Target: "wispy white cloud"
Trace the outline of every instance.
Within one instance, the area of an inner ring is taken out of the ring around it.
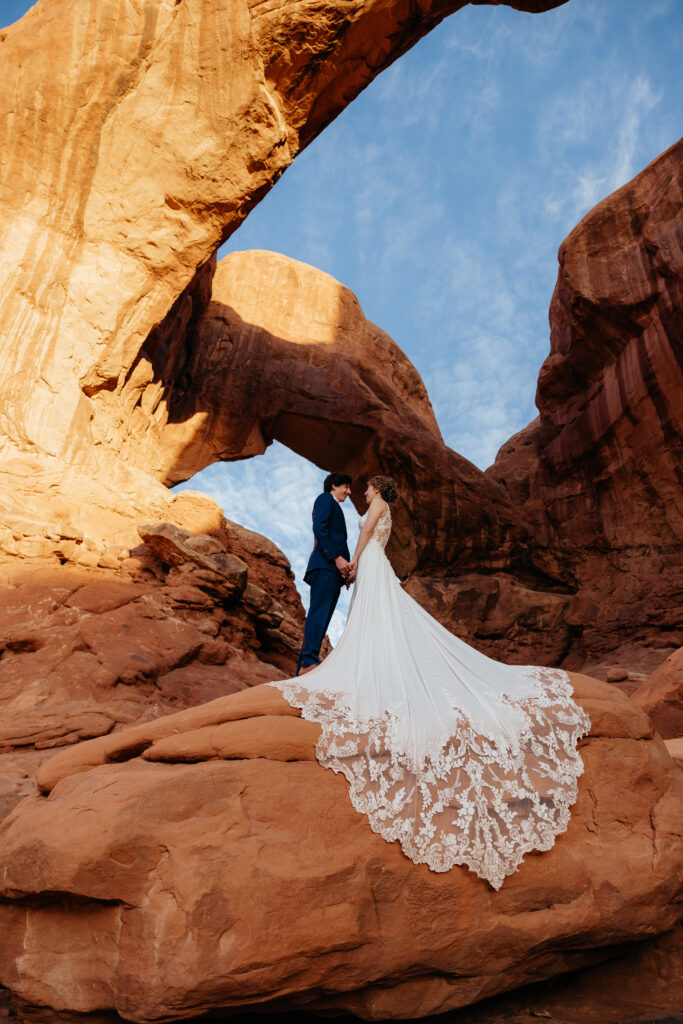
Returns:
[[[674,4],[675,0],[650,0],[646,7],[640,11],[643,24],[646,24],[659,18],[664,17],[672,13],[674,9]]]
[[[655,93],[647,75],[638,75],[631,85],[628,96],[628,106],[619,127],[618,144],[611,178],[608,182],[611,190],[618,188],[632,178],[638,169],[635,165],[635,160],[642,123],[658,104],[660,97]]]
[[[601,199],[627,182],[641,169],[642,134],[661,98],[647,74],[629,75],[621,65],[619,58],[613,57],[594,74],[584,79],[571,94],[558,96],[545,106],[537,127],[537,146],[539,154],[552,154],[554,165],[549,191],[544,203],[544,211],[567,230]],[[595,137],[600,131],[609,144],[596,148]]]

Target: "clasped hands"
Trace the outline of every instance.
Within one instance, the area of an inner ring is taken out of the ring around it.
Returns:
[[[338,556],[335,560],[335,564],[344,579],[344,582],[347,589],[355,581],[357,573],[357,561],[352,560],[350,562],[342,556]]]

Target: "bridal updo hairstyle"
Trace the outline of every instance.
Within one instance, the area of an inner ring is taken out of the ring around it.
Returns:
[[[332,488],[344,484],[352,485],[354,479],[349,474],[339,473],[331,473],[324,479],[324,492],[331,492]]]
[[[368,480],[368,483],[378,490],[383,500],[390,504],[398,498],[399,494],[394,481],[392,477],[378,476],[374,476]]]

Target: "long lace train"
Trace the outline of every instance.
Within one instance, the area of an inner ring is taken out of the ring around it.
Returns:
[[[530,850],[550,850],[559,834],[566,830],[584,766],[575,745],[591,726],[586,714],[573,702],[570,681],[565,671],[529,666],[521,670],[537,683],[527,697],[511,703],[523,714],[526,723],[514,747],[476,732],[464,714],[460,713],[457,731],[433,754],[417,759],[395,747],[391,737],[395,719],[389,712],[377,719],[361,720],[333,694],[307,690],[291,681],[273,683],[291,705],[300,708],[303,718],[322,724],[322,732],[316,747],[316,757],[323,766],[344,774],[349,783],[349,795],[354,808],[368,817],[372,830],[389,842],[398,841],[404,853],[415,863],[425,863],[436,873],[464,863],[497,890]]]

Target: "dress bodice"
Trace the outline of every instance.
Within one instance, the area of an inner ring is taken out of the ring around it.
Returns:
[[[383,549],[385,548],[391,533],[392,522],[390,509],[388,508],[380,515],[369,541],[375,541],[379,543]],[[367,512],[360,518],[360,523],[361,529],[367,518]]]

